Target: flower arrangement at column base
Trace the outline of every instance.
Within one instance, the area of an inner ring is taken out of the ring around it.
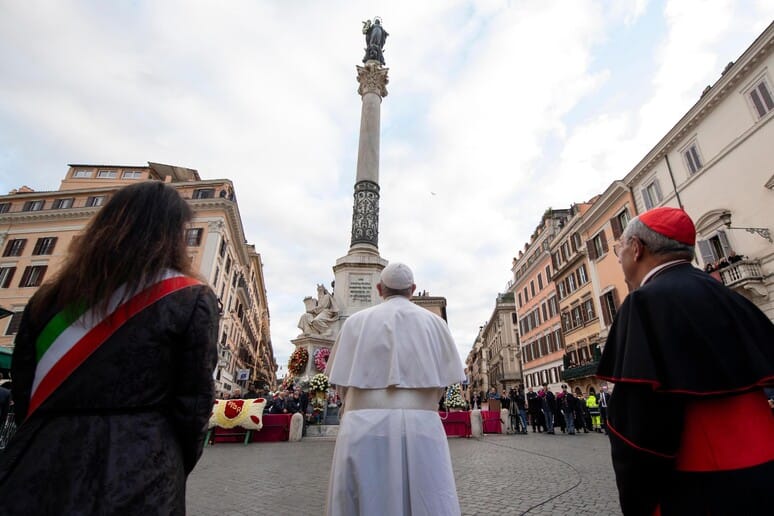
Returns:
[[[310,405],[312,409],[311,416],[315,424],[321,424],[327,401],[327,392],[330,386],[328,378],[325,374],[320,373],[313,376],[309,382],[310,394]]]
[[[459,383],[454,384],[448,388],[444,404],[449,411],[462,411],[465,406],[465,402],[462,396],[461,391],[461,387]]]

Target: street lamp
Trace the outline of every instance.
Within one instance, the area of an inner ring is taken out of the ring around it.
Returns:
[[[727,229],[733,229],[744,230],[752,234],[757,234],[771,243],[774,243],[772,239],[770,231],[768,228],[750,227],[731,227],[731,213],[727,211],[720,215],[721,222],[725,225]]]

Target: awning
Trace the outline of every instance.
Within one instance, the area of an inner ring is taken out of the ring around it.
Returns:
[[[0,369],[10,369],[11,367],[12,350],[8,348],[0,347]]]

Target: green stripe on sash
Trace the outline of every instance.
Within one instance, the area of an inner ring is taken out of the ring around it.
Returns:
[[[87,308],[84,303],[83,305],[72,308],[66,308],[54,316],[46,325],[36,340],[35,346],[36,350],[36,361],[39,362],[41,358],[53,343],[59,336],[63,332],[69,327],[85,313]]]

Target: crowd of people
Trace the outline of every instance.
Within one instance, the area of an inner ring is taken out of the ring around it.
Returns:
[[[528,434],[530,426],[533,433],[555,434],[557,426],[562,433],[569,435],[580,433],[598,432],[607,434],[606,422],[607,418],[607,408],[610,397],[607,385],[603,386],[599,393],[592,387],[586,395],[577,389],[572,393],[566,384],[561,384],[561,391],[555,393],[550,391],[546,383],[536,391],[530,386],[525,393],[522,386],[498,393],[492,387],[487,394],[481,392],[470,395],[470,409],[482,409],[485,401],[497,400],[502,408],[508,410],[512,431],[518,434]]]
[[[720,270],[745,259],[745,257],[737,254],[732,249],[727,257],[722,257],[712,262],[708,262],[705,266],[705,272],[712,273]]]

